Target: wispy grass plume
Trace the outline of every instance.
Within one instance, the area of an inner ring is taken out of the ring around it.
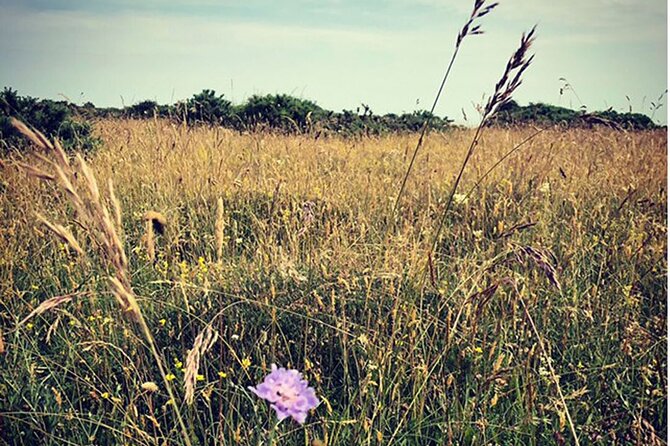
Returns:
[[[391,215],[391,222],[394,218],[399,206],[400,200],[406,188],[407,182],[415,162],[417,156],[423,144],[424,139],[429,129],[432,117],[455,61],[463,41],[468,36],[479,35],[484,33],[478,21],[491,12],[499,3],[486,4],[486,0],[475,0],[472,12],[470,16],[458,34],[456,40],[453,53],[443,77],[430,110],[430,115],[423,124],[420,135],[406,171],[396,198]]]
[[[428,255],[429,262],[436,248],[441,232],[453,202],[454,196],[459,185],[466,167],[478,144],[482,133],[489,120],[494,117],[497,110],[512,99],[512,95],[521,84],[523,74],[530,65],[535,56],[529,54],[531,46],[535,38],[535,26],[527,33],[523,33],[521,38],[520,45],[509,60],[501,77],[495,87],[494,92],[487,101],[480,123],[471,142],[456,178],[449,193],[447,201],[436,228]]]

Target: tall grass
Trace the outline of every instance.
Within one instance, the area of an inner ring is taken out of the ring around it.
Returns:
[[[113,183],[113,193],[98,191],[127,254],[127,278],[162,361],[151,354],[151,344],[132,319],[122,317],[107,278],[115,273],[114,265],[100,260],[105,244],[90,231],[98,231],[52,179],[50,164],[29,155],[2,163],[0,266],[4,352],[0,358],[0,436],[6,444],[185,444],[176,413],[182,414],[188,439],[195,444],[264,444],[269,421],[267,408],[252,399],[245,387],[257,383],[273,362],[302,369],[323,402],[302,429],[288,423],[279,428],[277,444],[307,444],[316,439],[330,445],[371,444],[425,445],[433,444],[569,444],[571,434],[555,376],[582,444],[660,444],[666,433],[666,167],[666,132],[623,133],[610,130],[544,130],[522,150],[508,154],[510,148],[536,132],[530,129],[487,129],[460,182],[470,194],[453,202],[438,245],[436,289],[423,287],[421,276],[434,225],[460,167],[453,162],[474,137],[473,129],[430,135],[407,183],[405,200],[391,233],[386,238],[388,211],[406,166],[403,153],[413,136],[390,136],[356,140],[268,134],[239,135],[216,128],[189,128],[161,121],[109,121],[95,125],[106,146],[85,162],[98,185]],[[149,210],[163,215],[163,233],[154,230],[153,261],[144,238]],[[43,220],[78,242],[83,255]],[[76,175],[72,188],[87,187],[86,175]],[[502,169],[487,170],[507,153]]]

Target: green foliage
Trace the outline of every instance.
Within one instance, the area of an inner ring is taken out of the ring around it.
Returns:
[[[323,114],[324,110],[313,102],[283,94],[277,95],[253,95],[240,108],[239,114],[241,121],[251,128],[266,127],[292,132],[312,129],[313,123]]]
[[[500,125],[504,126],[529,124],[552,125],[563,125],[571,127],[584,127],[603,126],[631,130],[638,130],[658,128],[651,118],[645,115],[637,113],[620,113],[611,109],[589,113],[582,111],[577,111],[563,107],[540,103],[531,103],[526,106],[520,106],[514,100],[500,107],[491,125]]]
[[[451,120],[432,115],[427,111],[415,111],[411,113],[376,115],[365,104],[355,110],[346,110],[335,112],[323,109],[314,102],[284,94],[254,95],[241,105],[236,106],[222,95],[217,95],[215,90],[205,89],[186,100],[170,105],[159,104],[154,100],[144,100],[122,109],[112,107],[98,108],[91,102],[78,106],[64,102],[42,101],[28,97],[19,97],[12,89],[5,89],[4,96],[5,110],[23,110],[19,115],[31,117],[24,119],[49,135],[65,139],[68,147],[78,138],[86,142],[90,131],[89,125],[71,119],[73,112],[84,119],[103,118],[119,118],[146,119],[156,117],[172,119],[192,125],[203,124],[216,125],[239,130],[250,130],[265,129],[288,133],[320,132],[350,136],[363,135],[377,135],[419,131],[429,118],[432,129],[443,130],[450,126]],[[8,134],[16,141],[20,141],[5,118],[0,136],[9,145]],[[5,111],[4,116],[12,115]],[[29,114],[24,110],[32,110]]]
[[[134,118],[143,118],[157,116],[176,119],[191,124],[205,123],[241,130],[269,129],[287,133],[319,132],[349,136],[417,132],[429,119],[431,128],[440,131],[448,129],[453,121],[446,117],[440,117],[423,110],[400,114],[389,113],[382,115],[375,114],[367,105],[363,104],[355,110],[344,110],[337,112],[324,109],[311,101],[284,94],[253,95],[243,104],[236,106],[213,90],[206,89],[186,101],[171,105],[159,105],[154,101],[144,101],[127,108],[125,114]],[[611,110],[588,113],[543,103],[531,103],[523,107],[513,100],[500,107],[489,125],[500,126],[533,125],[556,125],[587,128],[605,126],[619,129],[636,130],[659,128],[650,117],[637,113],[621,113]],[[111,116],[106,110],[104,116]]]
[[[621,127],[627,129],[632,129],[636,130],[657,128],[658,127],[651,118],[646,115],[638,113],[619,113],[610,109],[606,111],[600,112],[590,115],[591,121],[597,121],[600,123],[613,127]]]
[[[570,109],[541,103],[536,104],[532,103],[527,106],[520,106],[514,101],[510,101],[499,108],[495,120],[496,124],[522,124],[526,123],[547,124],[570,124],[580,117],[580,113]]]
[[[5,87],[0,94],[0,153],[6,153],[13,147],[21,147],[25,145],[25,140],[10,123],[10,117],[17,118],[40,131],[50,138],[58,138],[66,150],[78,150],[84,152],[89,152],[97,146],[98,140],[92,136],[92,129],[89,123],[75,117],[76,106],[63,101],[41,100],[27,96],[20,96],[16,90]]]
[[[196,94],[185,103],[185,118],[189,123],[197,122],[220,125],[231,125],[234,121],[235,112],[231,102],[225,99],[223,94],[217,96],[214,90],[205,89],[200,93]]]
[[[447,118],[441,118],[426,111],[418,111],[398,115],[391,113],[383,115],[374,115],[370,109],[364,106],[363,114],[359,114],[360,109],[355,112],[344,109],[341,113],[329,113],[318,123],[321,128],[334,133],[346,135],[379,135],[387,133],[403,133],[420,131],[426,121],[430,120],[431,128],[438,130],[446,130],[450,125],[452,121]]]
[[[153,117],[157,114],[159,110],[159,106],[156,101],[150,100],[144,100],[127,108],[126,112],[128,116],[136,118],[149,118]]]
[[[389,113],[382,115],[374,114],[368,105],[363,104],[355,110],[344,110],[337,112],[324,109],[312,101],[283,94],[253,95],[244,103],[236,105],[214,90],[205,89],[186,100],[170,105],[162,105],[153,100],[144,100],[122,109],[114,108],[97,108],[89,102],[80,107],[63,101],[58,102],[18,96],[16,91],[6,88],[0,95],[0,138],[5,148],[20,141],[8,121],[7,116],[18,116],[48,135],[60,138],[66,147],[71,148],[77,144],[85,151],[94,147],[96,141],[90,137],[90,126],[84,122],[73,118],[74,114],[85,120],[96,118],[122,118],[144,119],[156,117],[172,119],[192,125],[203,124],[221,126],[241,131],[263,129],[289,133],[303,133],[308,132],[354,136],[418,132],[428,120],[433,130],[444,131],[454,122],[446,117],[440,117],[423,110],[399,114]],[[499,108],[489,125],[498,126],[535,125],[556,125],[587,128],[605,126],[618,129],[637,130],[659,128],[650,117],[637,113],[620,113],[610,109],[605,111],[587,113],[549,104],[537,103],[521,106],[513,100]]]

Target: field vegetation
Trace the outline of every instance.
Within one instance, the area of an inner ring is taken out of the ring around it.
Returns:
[[[58,149],[16,152],[2,162],[0,253],[2,352],[0,359],[0,436],[6,444],[265,444],[274,422],[270,409],[246,388],[260,382],[272,363],[301,370],[322,401],[303,426],[283,421],[275,435],[276,444],[380,445],[475,444],[572,444],[571,424],[582,444],[663,444],[667,432],[666,281],[666,131],[626,132],[607,128],[575,129],[487,128],[457,190],[433,255],[428,257],[435,228],[474,130],[460,129],[431,133],[425,140],[394,217],[391,212],[417,135],[390,135],[353,138],[259,132],[244,134],[218,127],[194,126],[156,118],[146,120],[106,119],[94,124],[94,136],[104,143],[83,162],[58,156]],[[54,179],[58,166],[69,179],[80,203]],[[118,241],[109,243],[109,226],[118,234]],[[510,148],[535,136],[505,159]],[[122,260],[114,242],[124,250],[127,261]],[[95,220],[107,211],[108,221]],[[110,288],[110,276],[120,283]]]

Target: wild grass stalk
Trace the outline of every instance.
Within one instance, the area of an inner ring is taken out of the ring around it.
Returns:
[[[454,182],[448,195],[447,200],[433,235],[428,256],[429,260],[435,251],[439,238],[452,205],[455,193],[461,181],[464,171],[478,144],[482,133],[486,125],[495,115],[497,109],[510,101],[514,92],[521,84],[523,74],[530,65],[534,56],[528,56],[535,34],[535,26],[529,32],[522,35],[519,47],[509,60],[503,73],[486,105],[479,125],[476,130]]]
[[[224,228],[224,211],[223,198],[219,197],[217,200],[217,206],[215,226],[216,253],[217,262],[221,263],[223,259]]]
[[[573,420],[560,384],[560,380],[553,366],[551,356],[547,353],[543,339],[539,332],[524,300],[520,293],[516,289],[525,315],[537,340],[539,347],[547,365],[561,402],[575,445],[579,446],[580,443],[579,438],[576,432]]]
[[[430,110],[429,116],[424,123],[421,129],[418,140],[405,173],[393,206],[390,222],[394,220],[402,196],[405,191],[407,182],[412,170],[418,154],[423,144],[424,139],[430,127],[432,117],[443,91],[463,41],[468,36],[478,35],[484,33],[478,21],[491,12],[498,4],[497,2],[486,5],[486,0],[475,0],[472,12],[470,16],[458,34],[455,43],[454,49],[450,60],[448,64]]]
[[[184,378],[185,401],[188,405],[193,404],[196,382],[198,378],[198,372],[200,365],[201,358],[211,349],[218,339],[218,333],[212,329],[208,324],[203,331],[196,336],[194,343],[187,356],[186,363],[186,370]]]
[[[448,195],[447,203],[434,233],[428,257],[428,266],[427,271],[433,271],[432,254],[438,242],[440,233],[453,201],[454,195],[461,180],[464,171],[479,141],[480,135],[489,119],[493,117],[497,108],[511,100],[512,94],[521,83],[521,76],[531,63],[533,56],[527,57],[534,37],[535,27],[522,35],[520,45],[508,62],[504,72],[486,106],[480,123],[476,131],[457,176]],[[444,355],[439,355],[433,363],[415,393],[420,394],[439,365]],[[401,421],[394,430],[391,436],[390,443],[394,440],[400,431],[401,426],[411,409],[419,398],[413,398]],[[435,278],[432,284],[436,284]]]

